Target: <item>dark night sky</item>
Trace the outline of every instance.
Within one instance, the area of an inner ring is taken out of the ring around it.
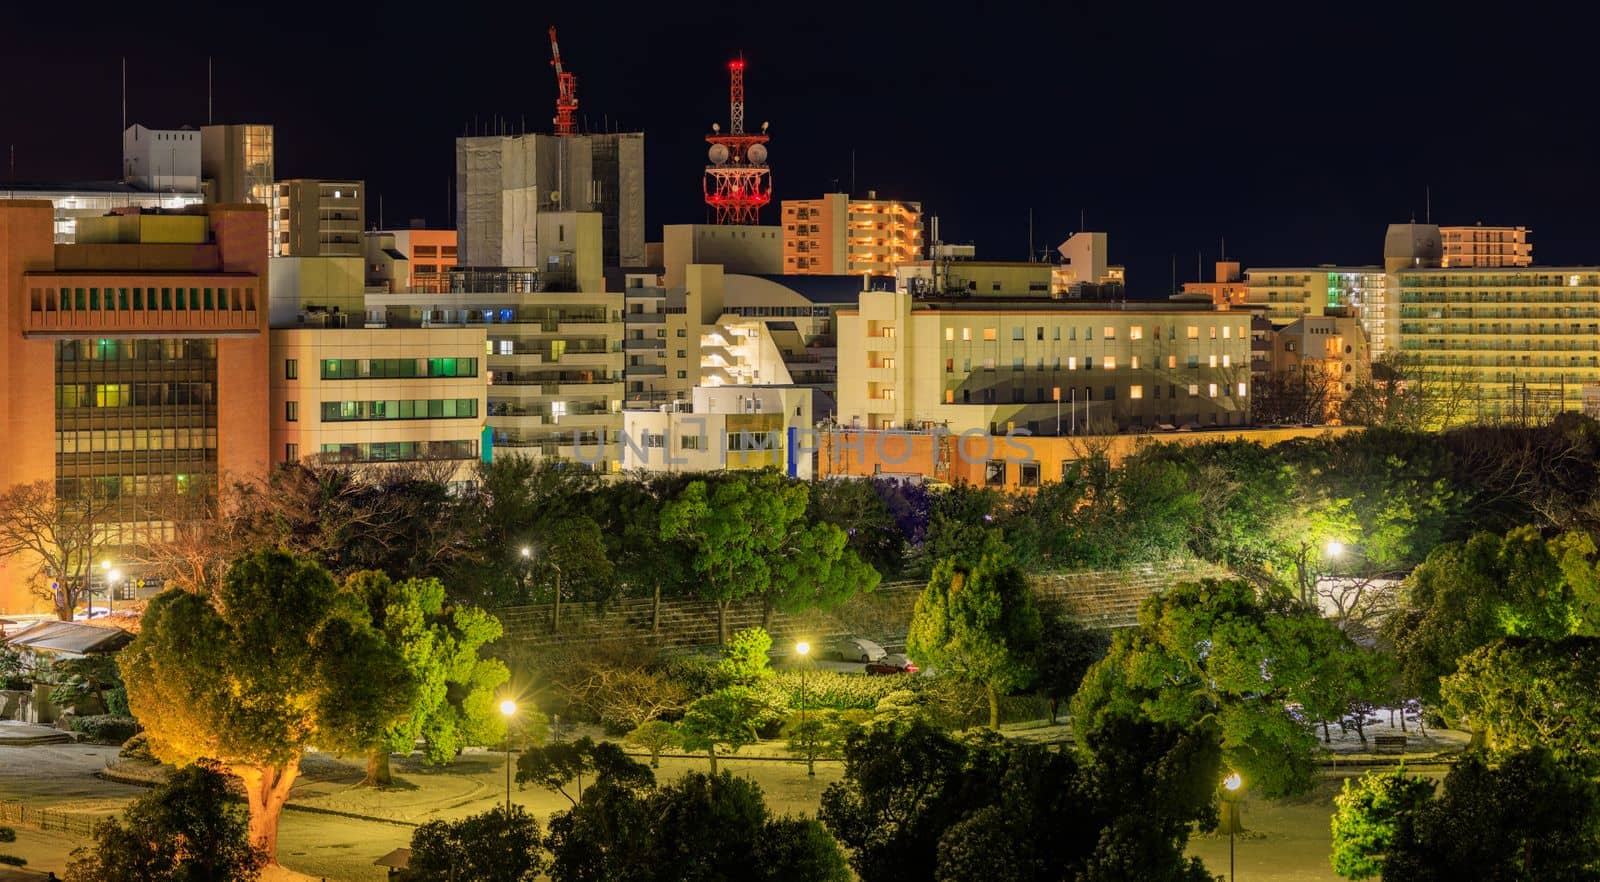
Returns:
[[[477,115],[548,127],[555,90],[545,30],[556,23],[588,124],[646,131],[649,238],[665,223],[703,220],[699,180],[709,123],[727,118],[726,60],[743,50],[750,121],[771,120],[775,197],[805,198],[848,183],[855,149],[857,190],[920,200],[940,218],[946,241],[975,241],[983,258],[1023,259],[1031,207],[1037,248],[1050,247],[1077,227],[1080,209],[1111,236],[1112,260],[1127,263],[1135,296],[1165,295],[1175,252],[1180,282],[1194,278],[1198,250],[1209,267],[1225,234],[1229,253],[1249,265],[1380,262],[1383,225],[1421,215],[1429,185],[1435,222],[1529,224],[1540,263],[1600,263],[1600,180],[1595,167],[1593,14],[1501,5],[1479,17],[1465,4],[1399,10],[1352,3],[1273,4],[1247,8],[1218,4],[963,5],[959,16],[938,13],[938,3],[806,2],[657,4],[648,11],[607,3],[483,4],[267,4],[268,12],[181,3],[144,7],[148,22],[78,4],[27,4],[4,13],[7,36],[0,68],[0,146],[15,144],[18,180],[113,178],[120,162],[118,62],[127,56],[129,121],[160,127],[205,122],[207,54],[216,58],[216,121],[274,123],[279,177],[365,177],[374,221],[381,193],[390,226],[417,215],[442,224],[455,137]]]

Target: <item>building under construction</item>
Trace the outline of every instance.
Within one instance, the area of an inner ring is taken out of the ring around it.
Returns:
[[[644,231],[644,133],[579,133],[577,75],[564,67],[554,26],[550,28],[551,62],[557,81],[556,115],[552,120],[553,134],[509,134],[500,123],[495,133],[458,138],[456,156],[456,210],[460,265],[482,267],[534,267],[536,254],[560,252],[562,243],[538,243],[539,232],[553,227],[537,223],[540,213],[564,211],[598,212],[602,215],[603,263],[609,267],[639,267],[645,264]],[[566,228],[558,224],[553,229],[562,236]]]
[[[456,205],[459,263],[464,266],[529,267],[539,251],[537,218],[544,211],[596,211],[601,214],[605,266],[637,267],[645,264],[644,134],[639,132],[562,135],[539,134],[495,135],[457,138],[456,151]],[[554,249],[548,242],[543,250]]]

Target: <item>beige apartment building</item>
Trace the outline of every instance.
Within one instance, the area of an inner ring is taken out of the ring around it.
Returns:
[[[858,275],[893,276],[897,267],[923,257],[923,222],[920,202],[878,199],[875,191],[868,191],[865,199],[854,199],[843,193],[833,193],[809,200],[782,200],[781,207],[783,234],[783,272],[789,274]]]
[[[1467,402],[1460,419],[1541,419],[1561,410],[1581,410],[1583,386],[1600,382],[1600,267],[1533,267],[1525,268],[1424,268],[1401,270],[1395,276],[1399,349],[1419,359],[1424,370],[1444,383],[1462,380],[1467,384]]]
[[[440,460],[456,462],[455,482],[471,481],[473,464],[486,457],[485,436],[486,395],[485,330],[481,327],[408,328],[306,328],[279,328],[271,331],[272,449],[274,462],[291,462],[314,457],[331,462],[366,464]]]
[[[1337,423],[1343,402],[1359,383],[1365,382],[1371,378],[1369,346],[1366,333],[1358,319],[1347,314],[1300,318],[1286,327],[1276,329],[1269,335],[1270,355],[1269,370],[1278,377],[1324,383],[1326,391],[1323,421]]]
[[[864,292],[857,309],[839,312],[838,424],[866,429],[947,427],[955,433],[974,430],[1002,434],[1012,429],[1047,435],[1192,426],[1237,426],[1249,423],[1250,339],[1248,314],[1216,311],[1207,304],[1160,303],[1119,305],[1003,300],[918,301],[904,292]]]
[[[695,387],[688,408],[670,404],[655,410],[627,410],[620,454],[622,469],[661,472],[697,472],[775,468],[796,479],[813,478],[813,456],[817,443],[813,436],[812,393],[809,388],[788,386]]]
[[[1395,318],[1389,290],[1390,278],[1381,267],[1342,267],[1327,265],[1301,268],[1256,268],[1245,271],[1244,306],[1264,308],[1266,318],[1276,326],[1287,326],[1300,319],[1347,312],[1358,317],[1366,334],[1371,358],[1381,358],[1392,346]]]
[[[1524,267],[1532,265],[1532,244],[1529,240],[1532,231],[1523,226],[1485,226],[1480,223],[1469,226],[1441,226],[1439,230],[1443,249],[1442,266],[1449,268],[1467,267],[1471,268]]]

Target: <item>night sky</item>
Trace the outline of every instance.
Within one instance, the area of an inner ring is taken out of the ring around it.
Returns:
[[[1248,266],[1380,262],[1384,224],[1423,217],[1428,186],[1434,222],[1528,224],[1539,263],[1600,263],[1600,180],[1595,163],[1600,117],[1594,110],[1593,15],[1500,4],[1492,14],[1461,3],[1401,11],[1351,3],[1227,6],[1215,4],[967,5],[958,17],[937,12],[944,5],[822,1],[634,5],[598,3],[264,4],[266,11],[174,3],[150,5],[19,4],[5,11],[0,79],[0,151],[14,143],[19,181],[114,178],[120,163],[119,58],[128,60],[128,120],[159,128],[206,122],[206,56],[215,56],[215,121],[274,124],[279,177],[365,178],[369,218],[398,227],[414,216],[442,225],[455,136],[497,114],[515,127],[548,130],[556,90],[545,29],[556,23],[588,127],[646,131],[649,239],[666,223],[704,220],[699,181],[710,122],[727,122],[727,60],[744,53],[750,126],[770,119],[775,198],[804,198],[850,184],[854,150],[856,191],[917,200],[940,217],[945,241],[974,242],[985,259],[1024,259],[1033,209],[1035,250],[1052,247],[1080,224],[1109,232],[1113,261],[1128,263],[1133,296],[1168,294],[1174,253],[1179,281],[1193,280],[1200,251],[1209,277],[1223,235],[1230,255]]]

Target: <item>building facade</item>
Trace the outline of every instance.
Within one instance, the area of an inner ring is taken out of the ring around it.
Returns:
[[[1403,270],[1395,274],[1399,352],[1418,360],[1423,371],[1441,384],[1465,386],[1461,419],[1541,419],[1561,410],[1581,410],[1583,385],[1600,381],[1600,267],[1529,267],[1521,268],[1423,268]]]
[[[1319,423],[1337,423],[1344,400],[1356,386],[1369,380],[1371,363],[1366,334],[1359,320],[1349,315],[1326,315],[1318,317],[1306,317],[1271,332],[1269,372],[1282,389],[1295,382],[1313,384],[1321,387],[1311,400],[1320,399],[1323,405]]]
[[[1479,223],[1471,226],[1443,226],[1439,228],[1443,249],[1441,265],[1447,267],[1491,268],[1532,266],[1531,230],[1522,226],[1485,226]]]
[[[534,256],[550,247],[538,240],[542,228],[537,217],[548,212],[597,212],[601,218],[602,266],[644,266],[644,134],[636,133],[587,134],[565,137],[543,134],[479,136],[456,139],[456,213],[460,264],[476,266],[535,266]]]
[[[794,478],[812,478],[815,446],[812,430],[812,390],[796,387],[758,386],[750,387],[694,388],[689,408],[667,405],[655,410],[626,411],[620,453],[621,468],[659,472],[697,472],[775,468]]]
[[[114,510],[106,535],[111,545],[128,545],[164,536],[172,529],[172,500],[213,493],[220,479],[262,476],[268,467],[267,310],[266,208],[258,206],[214,205],[180,214],[135,213],[79,220],[75,244],[54,243],[54,207],[44,200],[0,201],[0,302],[6,312],[7,343],[0,350],[0,374],[10,391],[0,405],[0,422],[8,432],[8,455],[0,464],[0,487],[47,480],[63,496],[93,492],[110,500]],[[40,602],[8,568],[0,606],[13,613],[36,609]]]
[[[865,199],[851,199],[847,194],[834,193],[810,200],[784,200],[781,204],[784,264],[782,271],[787,274],[857,275],[893,276],[897,266],[923,258],[923,226],[920,202],[877,199],[875,191],[868,191]]]
[[[434,230],[415,228],[367,232],[368,282],[370,286],[383,288],[393,292],[449,290],[449,271],[458,264],[457,232],[453,230]]]
[[[271,332],[272,458],[275,463],[315,458],[328,462],[360,464],[435,461],[454,463],[452,481],[470,482],[472,466],[483,457],[486,398],[485,330],[482,326],[429,328],[274,328]]]
[[[288,179],[277,183],[273,202],[277,239],[274,257],[360,257],[364,255],[364,182],[303,179]]]
[[[1328,266],[1295,268],[1253,268],[1245,272],[1245,306],[1264,308],[1266,318],[1281,328],[1306,317],[1317,317],[1347,311],[1358,318],[1366,334],[1371,358],[1378,359],[1391,349],[1397,314],[1393,308],[1390,276],[1380,267],[1340,267]]]
[[[124,131],[123,154],[124,159],[123,182],[144,191],[192,194],[201,193],[201,132],[191,128],[172,130],[155,130],[136,124]]]
[[[943,426],[959,433],[971,430],[1002,434],[1015,429],[1050,435],[1169,426],[1237,426],[1249,423],[1250,339],[1248,314],[1180,304],[1142,304],[1125,308],[1049,301],[917,301],[902,292],[864,292],[857,309],[839,312],[838,424],[867,429]]]

